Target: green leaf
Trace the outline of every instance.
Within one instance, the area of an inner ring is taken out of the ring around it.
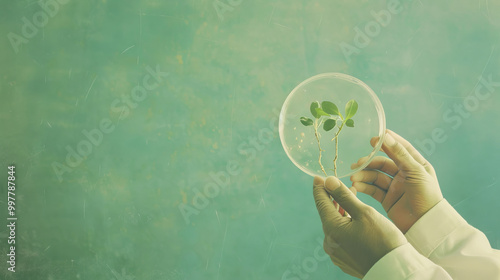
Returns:
[[[316,108],[315,110],[317,114],[317,115],[322,116],[330,116],[329,114],[324,111],[324,110],[320,108]]]
[[[354,120],[352,119],[348,119],[345,124],[346,124],[346,126],[350,127],[354,127]]]
[[[358,105],[356,101],[354,100],[350,100],[346,105],[345,109],[346,115],[346,119],[350,119],[351,118],[355,115],[358,109]]]
[[[332,119],[329,119],[324,122],[323,128],[325,131],[329,131],[333,129],[336,125],[336,120]]]
[[[301,123],[305,126],[309,126],[313,125],[313,120],[309,118],[305,117],[301,117],[300,120]]]
[[[319,108],[319,102],[315,101],[316,102],[312,102],[310,106],[310,111],[313,116],[318,119],[320,118],[320,116],[316,111],[317,108]]]
[[[334,103],[327,101],[323,101],[321,104],[321,108],[327,113],[331,115],[340,115],[339,109],[338,108]]]

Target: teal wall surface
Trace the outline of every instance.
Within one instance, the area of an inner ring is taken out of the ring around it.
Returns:
[[[484,0],[317,1],[281,0],[266,1],[234,0],[146,0],[138,1],[99,0],[2,1],[0,5],[0,219],[0,279],[104,279],[109,280],[300,279],[293,271],[299,266],[307,279],[352,279],[324,257],[322,248],[323,231],[312,196],[312,178],[294,166],[283,151],[276,126],[280,107],[294,87],[311,76],[326,72],[340,72],[359,78],[374,90],[384,107],[388,127],[412,142],[435,167],[444,196],[468,222],[485,233],[494,248],[500,249],[500,172],[499,168],[500,152],[500,2]],[[9,164],[15,164],[15,218],[15,272],[8,271],[9,248],[7,172]],[[364,202],[384,211],[370,196],[358,194]],[[434,134],[442,134],[439,142],[432,140]]]

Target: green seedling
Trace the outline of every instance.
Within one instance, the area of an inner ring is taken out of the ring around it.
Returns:
[[[318,162],[323,173],[328,176],[322,164],[322,153],[324,150],[322,149],[320,140],[321,136],[318,130],[322,125],[324,131],[327,132],[332,130],[336,127],[338,128],[334,136],[330,141],[335,141],[335,156],[333,161],[334,167],[333,171],[336,177],[337,175],[338,145],[338,137],[344,126],[350,127],[354,127],[354,121],[352,118],[356,113],[358,109],[358,104],[354,99],[347,102],[345,109],[345,118],[340,112],[338,108],[334,103],[327,101],[323,101],[321,104],[317,101],[312,102],[310,106],[310,111],[314,119],[303,117],[300,118],[300,122],[305,126],[313,126],[318,146],[319,154]],[[338,121],[341,121],[340,125],[336,125]]]

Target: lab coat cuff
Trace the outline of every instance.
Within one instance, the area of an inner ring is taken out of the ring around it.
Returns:
[[[372,266],[363,279],[364,280],[381,279],[390,280],[394,279],[395,280],[406,279],[417,272],[430,269],[431,267],[435,267],[434,263],[417,252],[411,244],[407,243],[392,250],[383,257]]]
[[[468,224],[455,209],[448,203],[446,199],[442,199],[442,200],[421,217],[408,231],[405,235],[408,241],[419,253],[428,258],[432,252],[455,230],[461,226]]]

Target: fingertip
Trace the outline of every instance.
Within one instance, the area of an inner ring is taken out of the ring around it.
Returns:
[[[389,133],[386,133],[384,141],[384,144],[388,147],[392,147],[396,145],[397,145],[397,143],[393,136]]]
[[[331,193],[332,192],[336,190],[341,184],[340,180],[337,177],[331,176],[327,178],[325,183],[325,187],[327,190],[327,191]]]
[[[351,182],[354,182],[362,180],[362,178],[360,178],[362,173],[359,173],[363,171],[361,171],[358,172],[352,175],[351,176],[350,178]]]
[[[370,140],[370,143],[372,147],[375,147],[379,141],[380,139],[380,137],[376,136],[374,138],[373,136]]]
[[[350,166],[351,170],[358,168],[357,167],[357,163],[355,163],[351,164],[351,168]]]
[[[353,182],[352,186],[351,188],[355,189],[356,193],[359,192],[363,192],[363,190],[362,185],[358,182]]]
[[[353,169],[357,168],[362,165],[367,161],[369,157],[367,156],[359,158],[357,162],[351,165],[351,169]]]
[[[321,186],[325,183],[324,182],[323,178],[319,177],[320,176],[315,176],[313,182],[313,186],[318,187],[316,186]]]

